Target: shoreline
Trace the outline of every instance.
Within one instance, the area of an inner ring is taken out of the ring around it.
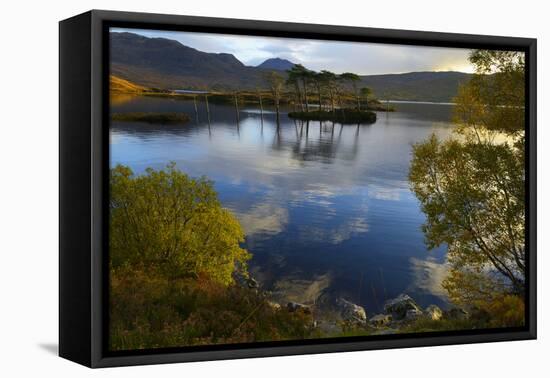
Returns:
[[[453,102],[440,102],[424,101],[420,101],[400,100],[387,100],[388,103],[399,104],[411,104],[432,105],[437,105],[452,106],[456,106],[457,104]],[[385,101],[384,101],[382,102],[387,102]]]

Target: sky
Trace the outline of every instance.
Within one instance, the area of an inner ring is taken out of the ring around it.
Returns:
[[[325,69],[339,74],[343,72],[352,72],[362,75],[412,72],[419,71],[449,71],[474,72],[473,68],[468,61],[469,49],[379,44],[375,43],[330,41],[304,39],[282,38],[187,32],[112,28],[111,32],[130,32],[149,37],[158,37],[176,40],[187,46],[206,52],[217,53],[230,53],[246,65],[255,66],[270,58],[280,58],[301,64],[310,69],[317,71]]]

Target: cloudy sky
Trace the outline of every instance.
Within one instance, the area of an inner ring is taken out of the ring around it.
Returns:
[[[168,31],[128,29],[114,28],[110,31],[119,32],[127,31],[149,37],[160,37],[176,40],[187,46],[206,52],[219,53],[231,53],[245,64],[255,66],[270,58],[278,57],[302,64],[310,69],[317,70],[327,69],[337,73],[350,72],[361,74],[373,74],[396,73],[419,71],[450,71],[473,72],[473,68],[468,61],[469,50],[465,49],[378,44],[372,43],[343,42],[282,38],[246,36]]]

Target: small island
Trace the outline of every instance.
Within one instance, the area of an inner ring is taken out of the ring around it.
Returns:
[[[142,122],[149,123],[172,124],[179,124],[188,122],[190,119],[189,115],[185,113],[178,113],[170,112],[172,113],[160,112],[133,112],[129,113],[115,113],[110,116],[113,121],[126,122]]]
[[[329,121],[345,124],[370,123],[376,122],[377,117],[375,112],[366,110],[348,109],[336,109],[332,111],[321,110],[305,112],[291,112],[287,114],[291,118],[302,120]]]

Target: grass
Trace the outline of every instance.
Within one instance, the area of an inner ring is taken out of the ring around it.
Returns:
[[[485,322],[475,318],[463,319],[447,319],[433,320],[426,318],[420,318],[399,328],[398,333],[414,333],[435,332],[444,331],[467,330],[488,328]]]
[[[122,93],[133,94],[141,94],[148,89],[144,87],[121,78],[113,75],[110,75],[110,92],[118,94]]]
[[[284,309],[275,309],[270,306],[262,293],[235,285],[227,287],[217,284],[205,277],[171,279],[156,277],[143,271],[126,269],[111,272],[110,307],[110,335],[109,344],[111,350],[121,350],[199,345],[238,343],[280,340],[303,339],[319,337],[318,331],[314,329],[312,316],[299,311],[291,313]]]
[[[185,113],[165,113],[143,112],[135,112],[131,113],[115,113],[110,116],[113,121],[128,122],[135,122],[158,123],[165,124],[184,123],[189,121],[190,117]]]
[[[354,109],[336,109],[333,111],[320,110],[307,112],[289,112],[288,117],[303,120],[330,121],[344,124],[373,123],[376,121],[376,113],[369,111],[365,111]]]

